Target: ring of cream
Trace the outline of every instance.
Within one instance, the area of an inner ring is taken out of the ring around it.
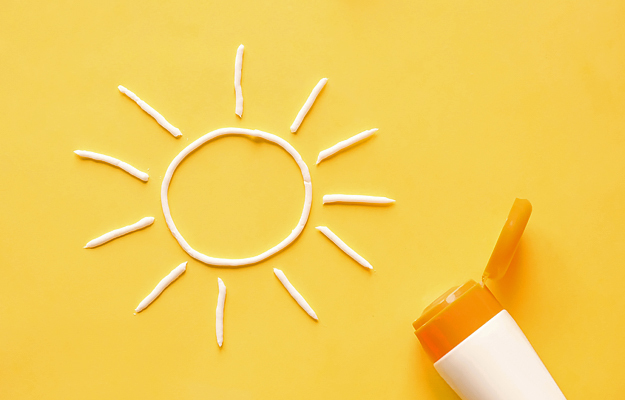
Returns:
[[[310,213],[312,202],[312,185],[309,170],[299,153],[287,141],[272,134],[257,130],[237,128],[221,128],[206,134],[193,142],[178,154],[168,167],[161,186],[161,202],[166,223],[172,234],[179,244],[189,255],[197,260],[207,264],[216,266],[233,267],[255,264],[277,253],[292,243],[303,231]],[[304,207],[299,221],[297,225],[288,236],[277,245],[266,251],[256,256],[246,258],[234,259],[211,257],[192,248],[186,241],[177,229],[171,215],[168,200],[168,191],[173,174],[182,160],[202,145],[218,137],[228,135],[239,135],[257,137],[277,144],[291,155],[300,169],[304,183],[305,193]]]

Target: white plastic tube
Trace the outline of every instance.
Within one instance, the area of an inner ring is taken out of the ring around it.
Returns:
[[[503,310],[492,318],[445,355],[434,363],[435,368],[443,378],[463,400],[566,400],[564,396],[537,354],[517,324],[507,311]]]

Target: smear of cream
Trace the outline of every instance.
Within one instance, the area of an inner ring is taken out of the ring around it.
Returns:
[[[87,158],[107,163],[111,165],[119,168],[123,170],[133,176],[143,181],[148,181],[149,177],[147,173],[143,172],[132,166],[118,159],[105,155],[89,151],[81,150],[75,150],[74,153],[83,158]]]
[[[344,149],[351,146],[360,141],[374,134],[379,129],[375,128],[375,129],[368,130],[360,133],[350,138],[340,142],[333,146],[327,149],[320,152],[316,163],[317,165],[322,161],[327,158]]]
[[[315,228],[321,232],[338,247],[345,253],[365,268],[372,269],[372,265],[361,256],[352,249],[346,244],[335,234],[328,228],[324,226],[319,226]]]
[[[308,219],[312,203],[312,186],[310,174],[307,166],[298,152],[289,143],[275,135],[257,130],[253,130],[238,128],[222,128],[206,134],[193,142],[174,158],[166,171],[161,188],[161,200],[164,216],[169,229],[182,248],[192,257],[207,264],[212,265],[233,267],[257,263],[277,253],[292,243],[300,234],[304,228]],[[217,258],[206,255],[197,251],[190,246],[177,229],[170,212],[168,201],[168,190],[174,172],[183,159],[203,144],[215,138],[228,135],[238,135],[258,137],[277,144],[287,151],[293,158],[301,170],[305,191],[304,206],[298,223],[291,233],[277,245],[259,255],[252,257],[237,259]]]
[[[133,224],[114,230],[88,242],[83,248],[93,248],[101,245],[119,237],[146,227],[151,225],[154,221],[154,217],[146,217]]]
[[[328,195],[323,195],[323,204],[344,203],[348,203],[352,204],[356,203],[361,204],[392,204],[396,200],[385,197],[358,195],[332,194]]]
[[[322,78],[314,88],[305,103],[302,107],[290,128],[291,132],[294,133],[297,131],[303,120],[312,106],[321,90],[322,90],[328,80],[327,78]]]
[[[297,290],[293,286],[282,271],[274,267],[274,272],[276,276],[280,281],[289,293],[306,313],[315,320],[319,320],[316,314],[310,306]]]
[[[218,278],[218,286],[219,290],[218,299],[216,310],[216,334],[217,340],[219,347],[222,347],[223,341],[223,330],[224,310],[226,294],[226,287],[221,278]]]
[[[241,84],[242,67],[242,63],[244,47],[241,43],[237,50],[235,62],[235,69],[234,82],[236,98],[236,104],[235,113],[240,117],[242,117],[243,109],[243,100]]]
[[[171,133],[174,137],[178,137],[182,135],[181,131],[170,123],[159,113],[136,95],[133,92],[121,85],[119,85],[118,88],[121,92],[137,103],[145,112],[151,116],[164,128]]]
[[[139,313],[152,303],[161,293],[183,273],[185,272],[186,268],[187,262],[183,262],[160,281],[150,294],[139,304],[135,310],[136,313]]]

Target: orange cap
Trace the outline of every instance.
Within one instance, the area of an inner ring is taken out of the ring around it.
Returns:
[[[483,275],[483,281],[479,284],[472,280],[459,287],[454,287],[443,294],[427,307],[422,314],[413,324],[416,335],[428,355],[434,362],[441,358],[503,309],[501,305],[484,284],[485,280],[489,278],[497,279],[504,275],[512,259],[529,218],[532,208],[528,200],[516,199],[500,235]]]
[[[529,201],[525,199],[520,199],[516,198],[514,203],[502,230],[490,258],[483,275],[482,280],[484,282],[488,279],[499,279],[505,274],[514,255],[521,237],[527,224],[532,211],[532,207]]]
[[[459,287],[453,288],[441,296],[425,309],[423,313],[413,324],[416,335],[430,358],[434,362],[441,358],[503,309],[501,305],[486,286],[471,280]]]

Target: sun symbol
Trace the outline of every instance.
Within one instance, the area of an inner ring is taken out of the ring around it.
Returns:
[[[164,217],[168,228],[181,247],[189,256],[208,265],[216,267],[239,267],[258,263],[278,253],[294,242],[306,226],[312,205],[312,182],[308,166],[295,148],[285,140],[276,135],[258,130],[238,128],[221,128],[205,134],[190,144],[173,159],[166,171],[161,186],[161,204]],[[253,257],[234,259],[219,258],[204,254],[192,248],[178,230],[170,212],[168,194],[170,183],[177,168],[183,160],[200,147],[214,139],[234,135],[259,138],[277,144],[290,155],[300,169],[304,188],[304,203],[300,219],[291,233],[275,246]],[[384,197],[357,195],[332,194],[323,196],[323,204],[344,204],[391,205],[395,200]],[[146,217],[133,224],[109,232],[88,242],[84,248],[94,248],[127,234],[151,226],[155,219],[151,217]],[[137,169],[129,164],[110,156],[77,149],[75,153],[80,157],[106,163],[119,168],[145,182],[149,179],[148,174]],[[142,300],[135,310],[135,314],[140,312],[151,304],[156,298],[186,270],[187,262],[183,262],[162,279],[150,294]],[[158,112],[125,87],[119,86],[120,91],[135,102],[164,128],[177,138],[183,135],[181,131],[170,123]],[[316,164],[355,144],[374,134],[378,129],[370,129],[346,139],[327,149],[320,152]],[[316,228],[348,256],[364,267],[371,270],[373,266],[345,243],[327,227],[320,226]],[[241,84],[241,76],[244,46],[240,45],[236,52],[234,82],[236,103],[235,112],[241,119],[243,112],[243,98]],[[315,101],[327,82],[327,78],[323,78],[315,86],[290,127],[291,133],[296,133]],[[274,268],[274,274],[296,301],[314,320],[318,320],[316,313],[289,281],[283,271]],[[216,313],[216,335],[219,346],[223,345],[223,320],[226,292],[226,287],[223,281],[218,277],[219,292]]]

